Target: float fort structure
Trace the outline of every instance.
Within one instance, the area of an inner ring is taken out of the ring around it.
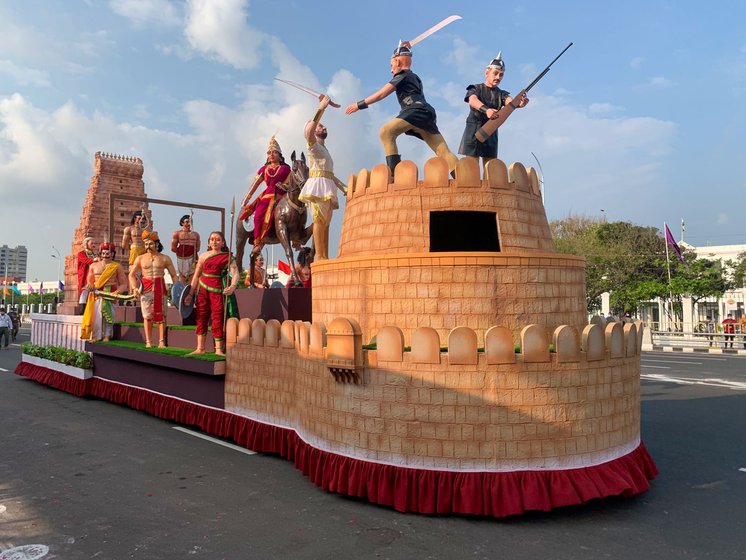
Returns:
[[[610,496],[632,496],[645,491],[658,472],[640,437],[640,372],[641,324],[586,322],[583,259],[555,253],[535,171],[515,162],[509,169],[499,160],[490,161],[482,179],[476,159],[462,158],[451,181],[445,161],[436,157],[425,163],[422,181],[415,163],[404,161],[397,166],[392,184],[384,164],[351,176],[338,257],[313,264],[312,321],[248,317],[227,321],[225,368],[206,375],[163,362],[164,371],[145,373],[138,357],[118,355],[102,344],[87,345],[94,355],[94,373],[89,379],[71,381],[51,374],[38,364],[22,363],[17,372],[77,394],[90,394],[204,429],[258,451],[277,453],[290,460],[316,484],[327,490],[358,497],[402,511],[506,516],[530,510],[546,510]]]

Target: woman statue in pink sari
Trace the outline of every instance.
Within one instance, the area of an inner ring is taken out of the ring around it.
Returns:
[[[247,194],[242,201],[242,210],[239,216],[239,220],[245,220],[254,213],[254,238],[253,243],[254,247],[252,253],[259,253],[263,245],[263,241],[266,236],[274,232],[274,208],[277,203],[286,193],[285,186],[289,180],[291,169],[285,162],[279,144],[273,136],[270,140],[267,152],[267,161],[258,171]],[[249,201],[262,182],[266,183],[266,188],[261,195],[249,205]]]

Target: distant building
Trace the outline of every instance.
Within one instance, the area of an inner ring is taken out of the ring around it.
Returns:
[[[672,325],[677,325],[684,330],[692,330],[702,323],[713,323],[720,324],[729,312],[737,320],[746,314],[746,284],[727,292],[720,298],[705,298],[695,303],[690,297],[682,297],[682,321],[668,315],[665,302],[658,300],[649,303],[638,310],[638,317],[654,328],[667,329]],[[721,262],[726,272],[731,273],[727,265],[728,261],[736,262],[739,254],[746,253],[746,244],[742,244],[696,247],[682,241],[678,243],[684,249],[695,252],[698,259],[703,259]],[[602,296],[602,310],[605,315],[609,313],[609,294],[605,292]]]
[[[0,274],[4,276],[11,277],[19,281],[26,281],[27,275],[28,252],[26,246],[18,246],[12,249],[7,245],[0,246]]]

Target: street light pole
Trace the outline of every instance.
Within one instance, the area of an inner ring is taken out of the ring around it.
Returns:
[[[58,254],[50,256],[57,259],[58,263],[57,284],[56,288],[57,296],[56,301],[59,302],[60,279],[61,261],[61,255],[59,250],[52,244],[52,249]],[[55,308],[55,314],[57,311]]]

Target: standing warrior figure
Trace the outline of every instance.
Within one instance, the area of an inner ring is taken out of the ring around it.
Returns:
[[[328,133],[326,127],[320,123],[321,118],[330,101],[329,96],[321,96],[319,107],[313,119],[306,124],[304,132],[307,142],[309,168],[309,176],[298,198],[311,208],[313,219],[313,233],[315,257],[319,260],[328,259],[328,244],[329,226],[331,221],[333,210],[339,207],[336,191],[338,187],[346,195],[346,186],[333,174],[333,161],[325,143]]]
[[[242,209],[238,220],[245,220],[254,213],[254,243],[253,254],[261,251],[264,238],[274,230],[274,208],[279,199],[284,196],[291,169],[285,162],[279,144],[273,135],[270,140],[267,152],[267,160],[257,173],[248,192],[241,203]],[[249,205],[248,203],[254,193],[262,182],[266,182],[266,187],[263,193]]]
[[[423,140],[437,155],[445,159],[451,172],[455,170],[458,158],[451,152],[437,127],[437,119],[435,109],[425,100],[422,83],[419,77],[411,71],[412,53],[409,42],[400,41],[391,58],[391,66],[392,80],[375,93],[347,107],[345,111],[348,115],[364,109],[395,92],[401,108],[399,115],[381,127],[379,135],[383,145],[392,182],[394,175],[394,169],[401,159],[395,139],[402,134],[414,136]]]
[[[506,105],[510,105],[514,108],[525,107],[529,101],[525,94],[520,95],[518,100],[513,99],[508,92],[498,87],[505,73],[505,65],[500,52],[485,69],[485,83],[468,85],[464,101],[471,106],[459,149],[460,154],[477,158],[481,157],[485,168],[488,161],[497,158],[498,146],[498,134],[497,130],[482,143],[475,138],[475,134],[488,120],[497,118],[499,110]]]
[[[118,294],[127,290],[127,278],[121,265],[113,260],[115,256],[115,247],[113,243],[106,242],[100,244],[100,261],[95,262],[90,265],[84,288],[88,294],[81,327],[81,339],[93,341],[109,341],[113,334],[113,315],[112,302],[99,294],[102,292]]]
[[[163,246],[159,239],[157,232],[145,230],[141,234],[146,252],[136,258],[129,272],[129,280],[130,292],[140,298],[144,324],[146,347],[150,348],[152,344],[151,340],[153,323],[157,324],[159,328],[159,342],[158,347],[166,347],[165,339],[166,329],[166,297],[167,293],[164,276],[167,269],[172,279],[176,278],[177,274],[171,258],[162,254]],[[137,284],[137,273],[142,275],[142,292]]]
[[[252,288],[259,289],[269,288],[269,285],[267,271],[264,266],[264,259],[261,253],[252,253],[250,257],[251,261],[251,267],[254,271],[254,280],[252,284],[250,271],[245,274],[245,286]]]
[[[190,215],[183,215],[180,220],[181,229],[174,232],[172,237],[171,246],[171,250],[177,255],[177,270],[181,281],[186,283],[190,281],[195,269],[196,262],[201,245],[200,235],[196,232],[192,231],[192,221]]]
[[[94,248],[94,240],[90,237],[83,238],[82,245],[83,249],[77,253],[77,275],[78,289],[79,303],[85,303],[87,300],[87,295],[85,301],[83,298],[83,290],[88,278],[88,272],[91,265],[97,258]]]
[[[213,231],[208,238],[208,250],[199,257],[195,273],[192,278],[189,293],[184,296],[184,303],[189,306],[196,293],[197,341],[197,347],[192,354],[204,354],[208,320],[211,319],[211,330],[214,341],[216,355],[224,355],[222,344],[224,336],[224,297],[228,296],[227,317],[238,317],[237,306],[234,293],[239,279],[238,267],[226,247],[224,238],[221,232]],[[229,271],[231,276],[230,286],[228,284],[228,275]]]
[[[133,213],[130,226],[127,226],[124,230],[121,244],[123,252],[129,251],[129,256],[128,263],[131,267],[137,257],[145,253],[145,247],[141,236],[142,232],[140,224],[143,217],[143,212],[138,210]]]

